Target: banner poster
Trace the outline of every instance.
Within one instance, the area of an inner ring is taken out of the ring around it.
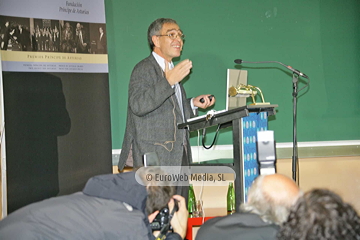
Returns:
[[[6,166],[6,188],[7,212],[9,213],[25,205],[51,197],[73,193],[82,190],[87,180],[93,176],[112,172],[109,86],[108,71],[108,55],[104,0],[0,0],[0,38],[3,85],[5,126]]]
[[[93,0],[69,1],[60,0],[38,0],[34,1],[16,0],[2,0],[0,4],[0,21],[1,43],[3,71],[50,72],[108,72],[106,32],[104,2]]]

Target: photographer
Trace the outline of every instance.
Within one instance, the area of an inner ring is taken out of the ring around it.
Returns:
[[[52,198],[26,206],[12,213],[0,221],[0,239],[5,240],[15,239],[19,240],[24,239],[28,240],[35,239],[117,239],[155,239],[150,224],[163,207],[168,206],[171,213],[174,207],[174,198],[177,202],[178,211],[174,212],[170,222],[174,232],[165,232],[166,239],[174,240],[183,239],[186,233],[187,219],[188,214],[184,198],[178,195],[173,196],[174,187],[164,184],[160,186],[153,183],[140,184],[135,177],[138,171],[115,174],[109,174],[97,176],[89,179],[83,191],[69,195]],[[145,174],[148,170],[144,170],[140,175]],[[159,232],[153,232],[158,237]]]
[[[147,193],[148,195],[146,203],[146,210],[150,224],[154,230],[154,223],[159,217],[159,222],[161,222],[161,231],[153,231],[153,235],[157,237],[156,239],[162,239],[162,235],[166,235],[166,239],[184,239],[186,234],[188,214],[184,197],[178,195],[174,195],[176,188],[166,181],[159,182],[155,180],[154,176],[160,174],[166,174],[157,167],[141,167],[136,173],[140,178],[136,180],[143,182],[141,183],[146,186]],[[174,234],[168,232],[170,225],[165,226],[169,219]],[[161,210],[165,208],[167,214],[165,217]],[[150,175],[152,176],[152,180],[150,180],[146,177]]]

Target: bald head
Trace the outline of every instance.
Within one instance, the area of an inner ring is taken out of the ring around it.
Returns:
[[[268,196],[269,199],[271,199],[278,204],[283,204],[290,207],[291,206],[296,202],[299,196],[300,189],[299,188],[293,180],[286,176],[281,174],[274,174],[270,175],[265,175],[263,178],[262,186],[262,190],[264,195]]]
[[[291,207],[297,200],[301,193],[300,189],[293,180],[286,176],[281,174],[273,174],[271,175],[261,175],[256,178],[249,190],[248,195],[248,203],[244,204],[240,207],[243,211],[249,211],[259,215],[264,221],[273,223],[280,224],[286,220],[288,216]]]

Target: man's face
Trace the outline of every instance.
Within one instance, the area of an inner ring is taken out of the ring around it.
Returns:
[[[153,36],[153,41],[155,45],[154,50],[154,51],[162,57],[169,62],[175,57],[179,57],[181,54],[183,44],[183,40],[178,36],[174,39],[169,38],[171,37],[165,36]],[[159,35],[167,35],[170,33],[174,33],[180,35],[182,34],[182,32],[177,24],[171,23],[164,23]]]

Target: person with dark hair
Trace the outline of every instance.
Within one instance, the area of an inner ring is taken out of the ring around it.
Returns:
[[[239,213],[235,213],[224,217],[216,217],[205,222],[198,231],[196,236],[196,240],[214,240],[223,239],[230,240],[234,239],[275,240],[279,227],[287,218],[291,207],[302,193],[299,188],[293,180],[281,174],[274,174],[270,175],[261,175],[257,177],[251,186],[248,193],[248,199],[247,203],[241,204]]]
[[[174,66],[172,59],[180,57],[184,42],[184,34],[175,20],[167,18],[159,18],[149,25],[148,32],[148,42],[151,48],[152,52],[148,57],[141,61],[134,67],[129,84],[128,97],[127,124],[118,166],[119,170],[123,169],[125,165],[130,166],[138,167],[143,165],[142,156],[147,153],[155,152],[159,159],[160,166],[187,166],[191,161],[191,150],[189,142],[189,134],[187,130],[177,128],[177,124],[181,123],[194,116],[195,116],[193,111],[199,107],[204,109],[212,106],[215,102],[215,97],[210,98],[210,94],[201,95],[197,97],[188,99],[181,83],[181,81],[189,75],[192,68],[192,61],[186,59]],[[177,193],[186,197],[189,188],[177,188]]]
[[[111,240],[126,239],[130,240],[149,239],[154,240],[159,233],[153,232],[150,224],[155,218],[161,209],[167,206],[171,212],[174,207],[174,201],[177,200],[178,211],[174,212],[170,221],[173,231],[164,233],[168,240],[179,240],[185,238],[188,213],[184,198],[178,195],[174,195],[174,187],[165,183],[147,182],[144,174],[152,174],[151,171],[138,169],[138,171],[115,174],[100,175],[89,179],[83,191],[69,195],[52,198],[28,205],[10,214],[0,222],[0,240],[63,239],[104,239]]]
[[[100,26],[99,29],[99,36],[96,42],[96,46],[97,48],[96,53],[99,54],[106,54],[107,52],[107,41],[106,34],[104,30],[104,27]]]
[[[12,46],[11,47],[11,51],[21,51],[21,43],[20,45],[19,40],[17,34],[17,28],[18,30],[17,23],[13,23],[10,27],[9,38],[9,43],[8,47]]]
[[[299,198],[296,204],[292,209],[287,220],[282,226],[278,235],[278,239],[283,240],[336,240],[340,239],[353,240],[360,240],[360,218],[355,209],[349,204],[344,202],[338,194],[326,189],[313,189],[305,194],[303,197]]]
[[[19,43],[21,48],[20,50],[23,51],[27,51],[30,49],[31,45],[31,38],[29,30],[24,26],[20,24],[18,24],[18,29],[16,33],[17,39]]]

